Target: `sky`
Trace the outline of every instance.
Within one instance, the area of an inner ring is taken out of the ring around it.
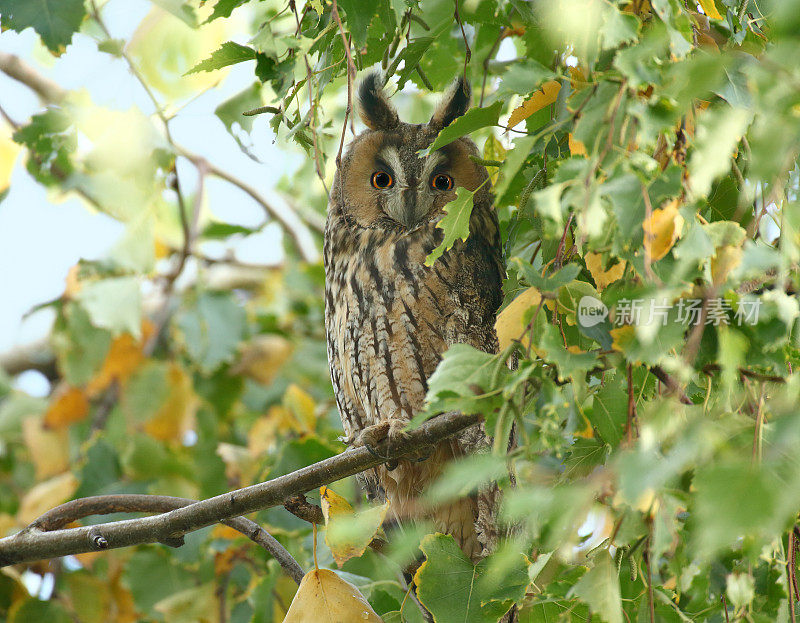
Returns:
[[[61,196],[36,183],[26,171],[22,153],[15,164],[9,193],[0,204],[0,353],[45,336],[54,317],[50,309],[24,317],[32,307],[62,295],[67,271],[80,259],[99,259],[111,248],[124,230],[123,225],[102,213],[95,212],[77,197]],[[244,180],[269,198],[279,178],[300,165],[299,154],[280,151],[265,118],[256,118],[252,135],[259,163],[244,155],[214,113],[215,107],[253,82],[252,61],[234,66],[221,84],[189,103],[169,125],[176,142]],[[126,111],[133,105],[152,115],[153,105],[123,60],[98,52],[94,38],[78,33],[64,55],[56,59],[45,51],[32,29],[19,33],[8,30],[0,34],[0,50],[17,55],[45,75],[67,89],[87,89],[96,105]],[[206,205],[213,215],[223,221],[253,226],[263,223],[264,211],[240,190],[214,178],[206,179]],[[103,9],[103,17],[113,37],[128,40],[153,6],[146,0],[110,0]],[[44,110],[35,93],[0,72],[0,105],[16,122],[25,124],[31,115]],[[280,251],[280,232],[271,226],[259,239],[247,240],[237,252],[243,261],[270,263]],[[195,180],[193,166],[179,163],[179,173],[183,187],[194,188]]]

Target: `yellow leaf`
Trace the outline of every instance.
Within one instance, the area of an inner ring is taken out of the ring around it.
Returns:
[[[72,387],[66,384],[61,384],[56,390],[44,418],[44,425],[49,428],[64,428],[75,422],[83,420],[89,414],[89,402],[85,392],[81,388]]]
[[[610,330],[613,342],[612,343],[612,349],[623,353],[624,351],[634,338],[635,334],[635,328],[630,325],[623,325],[625,326],[616,327]]]
[[[167,374],[169,390],[166,400],[159,410],[145,425],[145,430],[150,436],[163,441],[178,441],[189,428],[198,405],[198,401],[190,377],[178,364],[170,363]]]
[[[560,81],[550,80],[543,85],[536,93],[511,113],[508,122],[508,127],[512,128],[546,106],[555,102],[561,87]]]
[[[681,234],[684,221],[678,210],[678,200],[669,201],[663,208],[654,210],[650,218],[645,220],[642,225],[645,234],[644,239],[645,248],[648,252],[652,261],[656,261],[666,256]]]
[[[574,138],[572,133],[568,133],[568,144],[571,155],[589,157],[585,146],[583,142],[579,140]]]
[[[729,245],[725,245],[718,248],[714,257],[712,257],[710,266],[713,285],[717,286],[722,285],[727,279],[729,273],[741,263],[743,253],[741,247]]]
[[[71,299],[75,297],[82,287],[79,278],[80,266],[75,263],[68,271],[65,281],[65,285],[64,298]]]
[[[271,384],[275,376],[281,367],[288,359],[292,353],[293,349],[292,343],[284,337],[274,334],[258,335],[248,342],[241,351],[239,361],[231,368],[231,374],[243,374],[260,383],[266,385]]]
[[[570,76],[570,81],[572,88],[576,91],[585,88],[588,84],[585,69],[579,66],[568,66],[568,72]]]
[[[528,310],[539,305],[542,299],[538,289],[530,287],[515,298],[497,317],[495,325],[501,351],[506,348],[514,341],[520,341],[526,348],[529,343],[529,338],[525,329],[525,315]]]
[[[17,516],[17,521],[26,526],[48,510],[57,506],[71,498],[79,483],[76,477],[69,471],[36,485],[27,492],[21,501]]]
[[[585,254],[584,260],[597,286],[599,293],[610,284],[620,279],[623,275],[625,270],[626,264],[625,260],[618,262],[607,270],[603,270],[602,265],[602,255],[598,253],[590,253]]]
[[[23,438],[31,456],[35,468],[37,480],[42,480],[64,472],[69,466],[69,451],[68,434],[66,429],[56,430],[48,430],[44,424],[42,418],[34,416],[29,416],[22,421]]]
[[[0,194],[7,190],[10,185],[11,176],[21,147],[11,139],[11,133],[6,123],[0,126]]]
[[[507,150],[503,147],[502,143],[492,134],[487,139],[484,145],[483,156],[485,160],[503,161],[505,158]],[[490,181],[493,186],[496,184],[500,174],[500,167],[489,167],[489,171]]]
[[[334,623],[347,622],[382,623],[381,619],[375,612],[358,588],[341,578],[333,571],[326,569],[314,569],[304,576],[287,613],[282,623]]]
[[[322,511],[326,524],[326,532],[325,541],[330,549],[337,564],[340,568],[348,559],[361,556],[382,525],[384,519],[389,506],[388,502],[380,506],[375,506],[356,513],[346,499],[327,487],[322,487],[320,491]]]
[[[314,399],[306,392],[294,383],[292,383],[287,388],[282,401],[284,406],[294,416],[298,430],[310,433],[314,431],[316,425],[315,406]]]
[[[705,14],[709,17],[715,19],[723,19],[723,17],[718,11],[715,4],[714,0],[699,0],[699,4],[700,4]]]
[[[91,397],[95,396],[108,387],[113,381],[123,385],[144,360],[143,345],[148,342],[154,330],[154,325],[146,319],[142,324],[142,336],[141,341],[137,341],[133,336],[127,333],[119,335],[112,342],[101,369],[89,383],[86,388],[87,394]]]

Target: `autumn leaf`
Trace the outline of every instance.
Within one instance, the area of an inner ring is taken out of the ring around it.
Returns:
[[[589,157],[585,146],[583,142],[575,138],[572,133],[568,133],[568,143],[569,149],[571,154],[575,156],[580,156]]]
[[[59,505],[72,497],[78,486],[78,479],[70,472],[66,472],[36,485],[28,491],[22,499],[17,514],[17,519],[20,524],[27,525],[51,508]]]
[[[89,397],[94,397],[104,390],[114,382],[124,385],[133,372],[141,365],[145,358],[143,347],[149,340],[155,328],[149,320],[143,320],[141,329],[142,335],[141,340],[137,340],[129,333],[124,333],[114,338],[101,368],[87,386],[86,391]]]
[[[389,505],[388,501],[380,506],[374,506],[362,511],[355,512],[347,500],[327,487],[321,487],[320,492],[322,509],[326,524],[326,531],[325,542],[329,547],[339,568],[349,559],[361,556],[380,528],[386,515]]]
[[[529,343],[529,337],[525,328],[524,318],[527,311],[538,306],[542,299],[540,292],[534,287],[530,287],[515,298],[498,316],[495,323],[495,329],[497,333],[501,351],[508,347],[513,341],[519,341],[523,346],[527,347]]]
[[[653,262],[665,257],[680,236],[684,221],[678,210],[678,200],[673,200],[661,208],[654,210],[650,218],[645,220],[642,225],[645,234],[644,239],[644,247]]]
[[[723,245],[717,249],[716,254],[712,257],[710,265],[712,281],[715,286],[723,285],[731,271],[740,265],[742,260],[743,252],[741,247],[729,245]]]
[[[326,569],[314,569],[304,576],[282,623],[339,623],[347,621],[356,621],[368,623],[382,623],[381,619],[375,612],[358,588],[338,576],[334,571]]]
[[[49,428],[61,428],[66,427],[75,422],[83,420],[89,414],[89,400],[84,390],[62,383],[56,389],[44,417],[44,425]]]
[[[0,197],[7,190],[10,184],[11,177],[18,154],[20,150],[20,146],[12,140],[6,124],[0,125]]]
[[[170,363],[167,373],[169,392],[164,403],[156,413],[145,425],[146,432],[153,437],[165,441],[178,441],[189,427],[199,402],[194,392],[191,378],[178,364]]]
[[[699,0],[699,4],[700,4],[705,14],[709,17],[713,19],[723,19],[723,17],[718,11],[714,0]]]
[[[313,398],[296,384],[292,383],[287,388],[283,398],[283,405],[294,417],[295,425],[300,432],[313,433],[316,424],[315,407],[315,403]]]
[[[277,373],[293,352],[293,346],[291,342],[282,336],[274,334],[266,334],[257,336],[245,344],[241,351],[239,359],[231,369],[231,375],[243,374],[264,385],[270,385]]]
[[[559,92],[561,88],[560,82],[553,80],[544,83],[538,91],[512,112],[509,118],[507,126],[512,128],[546,106],[556,101]]]
[[[29,416],[23,420],[22,425],[23,437],[35,467],[37,480],[42,480],[64,472],[69,466],[69,443],[67,430],[63,428],[56,430],[49,430],[45,420],[37,416]]]
[[[610,284],[622,278],[624,274],[626,266],[626,261],[624,260],[618,262],[606,270],[602,269],[602,254],[589,252],[591,253],[586,253],[584,258],[586,265],[592,276],[597,286],[599,293],[603,290]]]

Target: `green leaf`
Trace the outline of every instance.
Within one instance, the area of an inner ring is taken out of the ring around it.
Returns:
[[[605,17],[603,25],[600,30],[604,49],[618,48],[621,44],[635,41],[638,37],[640,23],[638,18],[634,15],[629,13],[624,13],[614,6],[610,6],[605,12]]]
[[[255,116],[244,116],[244,112],[260,107],[263,103],[261,92],[262,86],[260,82],[255,82],[248,87],[221,103],[215,110],[215,114],[223,123],[229,133],[237,142],[243,151],[248,152],[250,145],[244,145],[248,134],[252,129]],[[203,234],[208,236],[207,227]]]
[[[605,386],[600,388],[594,395],[593,405],[591,409],[587,411],[587,416],[590,422],[596,429],[604,441],[612,446],[618,445],[622,438],[627,419],[627,406],[628,396],[621,383],[617,381],[608,381]]]
[[[86,310],[78,304],[68,304],[63,308],[62,316],[56,324],[50,341],[56,354],[59,369],[69,384],[75,386],[87,384],[104,361],[112,340],[111,334],[106,330],[94,326]]]
[[[431,266],[446,251],[450,250],[457,239],[465,241],[469,235],[470,218],[472,212],[474,195],[478,191],[471,192],[460,186],[456,191],[457,197],[443,207],[444,215],[436,225],[444,231],[443,241],[425,258],[425,266]]]
[[[740,140],[752,116],[745,110],[724,105],[708,110],[698,118],[695,147],[688,164],[690,175],[691,191],[695,197],[708,195],[712,182],[720,175],[731,169],[731,160],[736,146]]]
[[[440,534],[430,534],[423,539],[420,548],[426,556],[426,560],[415,575],[418,598],[433,615],[437,623],[496,623],[512,604],[523,597],[528,583],[527,568],[523,557],[519,555],[514,567],[503,576],[494,579],[490,573],[491,558],[485,559],[475,566],[458,546],[452,536]]]
[[[226,42],[207,59],[203,60],[188,71],[183,75],[188,75],[205,71],[211,71],[242,62],[256,59],[256,51],[252,48],[230,41]]]
[[[244,339],[246,330],[246,318],[244,309],[238,305],[230,294],[216,293],[204,293],[199,296],[194,306],[178,315],[176,322],[183,334],[182,338],[189,357],[206,373],[212,372],[222,364],[232,361],[239,343]]]
[[[607,551],[602,551],[594,557],[595,564],[573,587],[569,594],[577,597],[589,605],[592,612],[598,615],[607,623],[623,623],[623,617],[621,603],[619,578],[616,567]]]
[[[428,154],[446,145],[463,136],[471,133],[481,128],[496,125],[503,108],[503,101],[496,101],[491,106],[480,108],[473,108],[469,110],[463,115],[441,130],[439,134],[427,150]]]
[[[71,42],[73,34],[78,31],[82,22],[86,15],[84,4],[84,0],[0,0],[0,24],[3,30],[10,29],[20,33],[30,26],[38,33],[44,43],[53,54],[60,56]]]
[[[426,415],[433,415],[441,411],[458,410],[468,413],[486,412],[499,406],[502,401],[502,394],[494,388],[501,388],[511,373],[499,356],[486,353],[464,344],[454,344],[445,353],[441,361],[428,381],[428,392],[426,398]]]
[[[338,5],[345,13],[346,18],[345,22],[351,34],[356,45],[360,47],[365,45],[367,38],[367,30],[372,19],[377,13],[379,5],[378,0],[339,0]]]
[[[540,271],[533,268],[531,264],[520,258],[516,257],[512,259],[511,264],[530,286],[536,287],[540,292],[553,292],[573,281],[577,277],[580,272],[581,268],[578,264],[567,264],[554,273],[545,277],[540,276]]]
[[[94,282],[84,286],[78,294],[76,299],[88,313],[93,325],[97,327],[108,329],[114,335],[127,332],[137,338],[141,336],[141,297],[139,285],[137,279],[133,277],[117,277]]]

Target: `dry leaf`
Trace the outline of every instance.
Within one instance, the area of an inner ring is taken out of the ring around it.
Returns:
[[[89,401],[84,390],[62,383],[56,389],[44,417],[44,425],[48,428],[64,428],[75,422],[83,420],[89,414]]]
[[[698,0],[704,12],[709,18],[718,19],[723,19],[723,17],[718,11],[715,4],[714,0]]]
[[[292,383],[287,388],[283,398],[283,405],[294,417],[298,430],[305,432],[312,433],[316,427],[315,404],[314,399],[306,392],[294,383]]]
[[[714,257],[712,257],[710,266],[713,285],[717,286],[722,285],[727,279],[729,273],[741,263],[743,251],[739,246],[725,245],[718,248]]]
[[[546,106],[555,102],[561,87],[560,81],[551,80],[543,84],[543,86],[528,99],[511,113],[507,124],[509,128],[512,128]]]
[[[260,383],[266,385],[270,384],[281,367],[288,359],[294,350],[291,342],[281,336],[273,334],[258,335],[248,342],[242,349],[239,360],[231,369],[231,374],[243,374]]]
[[[374,611],[358,588],[341,578],[333,571],[326,569],[314,569],[304,576],[287,613],[283,623],[338,623],[347,622],[382,623],[382,619]]]
[[[642,226],[645,234],[644,239],[645,249],[649,254],[652,261],[656,261],[666,256],[681,234],[684,221],[678,210],[678,200],[669,201],[663,208],[654,210],[650,218],[645,220]]]
[[[178,364],[170,363],[167,374],[169,393],[164,403],[158,411],[145,425],[145,431],[154,438],[164,441],[179,440],[190,426],[199,403],[198,398],[194,392],[191,379],[188,375]]]
[[[527,311],[539,305],[541,301],[541,295],[536,288],[530,287],[515,298],[497,317],[495,327],[498,337],[501,351],[508,347],[513,341],[520,341],[526,348],[530,342],[525,328],[524,316]]]
[[[623,353],[627,347],[635,337],[635,328],[630,325],[623,325],[625,326],[616,327],[610,330],[613,342],[612,343],[612,349]]]
[[[589,157],[585,146],[583,142],[579,140],[574,138],[572,133],[568,133],[568,144],[571,155],[575,156],[579,156]]]
[[[69,471],[34,486],[22,499],[17,515],[18,522],[24,525],[29,524],[45,512],[57,506],[71,498],[79,483],[76,477]]]
[[[597,286],[598,292],[602,292],[608,285],[618,280],[623,276],[626,266],[626,261],[624,260],[618,262],[606,270],[602,269],[602,255],[598,253],[587,253],[584,258],[586,265],[592,276]]]
[[[389,506],[388,502],[380,506],[375,506],[356,513],[346,499],[327,487],[322,487],[320,491],[322,512],[326,523],[326,531],[325,542],[331,550],[335,561],[340,567],[348,560],[362,555],[382,525],[384,519]]]
[[[68,434],[66,429],[50,430],[43,424],[42,417],[29,416],[22,421],[23,438],[28,449],[35,467],[37,480],[43,480],[55,475],[63,473],[69,466],[69,451]]]

